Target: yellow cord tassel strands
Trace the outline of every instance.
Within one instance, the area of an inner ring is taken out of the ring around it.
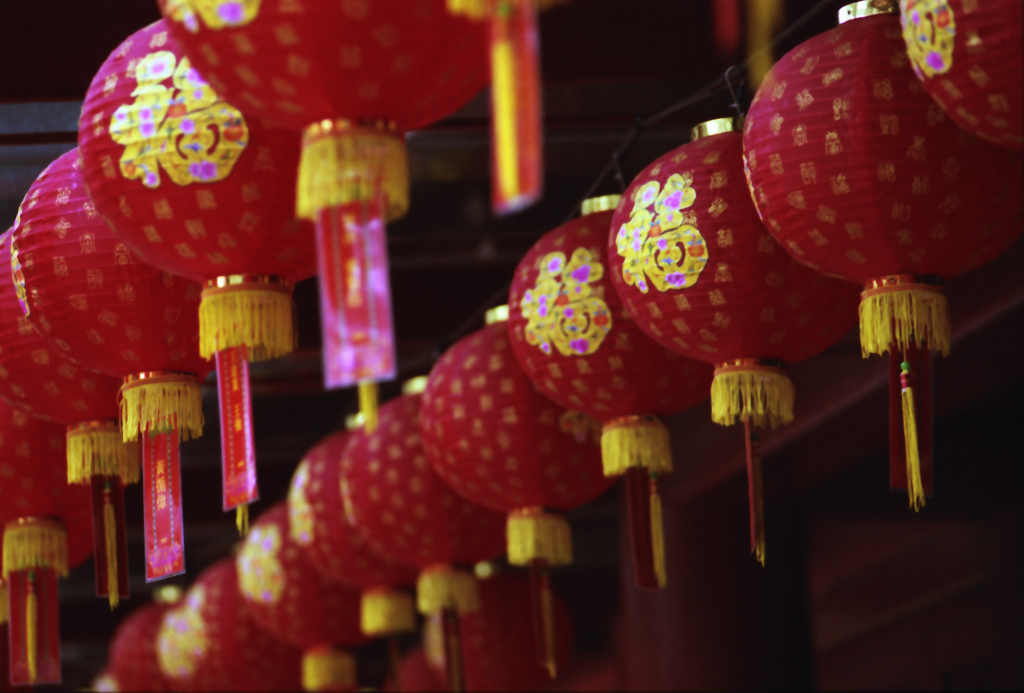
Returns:
[[[291,286],[283,280],[268,275],[229,275],[210,280],[202,292],[199,310],[200,336],[200,355],[209,360],[219,351],[245,345],[249,361],[262,361],[277,358],[293,351],[296,343]]]
[[[540,508],[527,508],[514,511],[507,516],[507,542],[508,562],[512,565],[525,566],[538,559],[546,561],[549,566],[571,565],[573,557],[571,530],[565,518],[558,514],[546,513]]]
[[[68,575],[66,530],[58,522],[40,518],[21,518],[6,524],[3,537],[3,577],[5,581],[11,572],[39,568],[53,569],[60,578]]]
[[[8,593],[8,587],[5,579],[0,579],[0,627],[8,622],[8,602],[9,598]]]
[[[357,666],[355,658],[349,653],[344,651],[335,649],[327,645],[319,645],[305,651],[302,660],[302,685],[304,691],[324,691],[355,690],[357,686]]]
[[[884,354],[893,348],[903,352],[913,343],[948,357],[951,341],[951,314],[938,279],[913,275],[893,275],[869,281],[861,295],[859,312],[862,353],[864,357],[874,354]]]
[[[178,429],[182,440],[201,437],[204,422],[200,386],[193,374],[158,371],[127,376],[120,390],[121,429],[124,441],[136,440],[140,433]]]
[[[375,432],[378,426],[378,387],[376,383],[372,382],[358,384],[358,389],[360,413],[362,417],[362,423],[367,433],[371,433]]]
[[[140,462],[137,444],[124,442],[118,423],[114,421],[90,421],[68,426],[66,435],[68,470],[68,483],[74,484],[89,483],[92,475],[119,476],[125,484],[138,482],[140,477]]]
[[[910,364],[905,361],[901,365],[901,392],[906,462],[907,485],[909,498],[909,505],[915,512],[925,505],[925,496],[921,473],[914,395],[910,380]]]
[[[105,552],[107,576],[108,601],[112,611],[119,603],[120,591],[118,579],[118,554],[117,523],[115,509],[110,497],[111,489],[109,483],[105,486],[103,496],[104,500],[103,515]]]
[[[380,587],[364,591],[361,596],[361,630],[365,635],[373,637],[383,637],[404,633],[415,632],[416,628],[415,606],[412,596],[404,592],[385,587]]]
[[[723,425],[733,425],[737,419],[750,421],[756,427],[776,427],[793,421],[794,385],[784,373],[781,365],[771,361],[754,359],[738,359],[733,361],[717,364],[711,390],[712,418],[714,422]]]
[[[605,422],[602,429],[601,445],[604,474],[608,476],[619,476],[632,467],[644,467],[657,474],[671,473],[672,469],[671,447],[668,431],[660,420],[652,416],[627,416]]]

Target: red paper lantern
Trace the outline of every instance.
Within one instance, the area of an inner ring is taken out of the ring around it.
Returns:
[[[941,288],[942,281],[993,259],[1021,235],[1021,163],[1018,157],[979,141],[958,128],[926,94],[908,64],[897,15],[858,5],[853,10],[874,13],[861,17],[851,10],[845,23],[802,44],[777,63],[757,92],[746,123],[744,147],[749,183],[760,214],[775,237],[801,262],[827,274],[864,285],[860,310],[862,354],[891,352],[891,479],[894,485],[906,485],[914,509],[923,504],[928,478],[922,480],[916,430],[923,426],[922,454],[927,468],[930,455],[930,416],[927,392],[929,350],[948,353],[951,337],[949,310]],[[915,395],[909,371],[912,364],[920,379]]]
[[[706,399],[712,369],[656,344],[640,330],[614,291],[605,242],[618,195],[586,200],[582,218],[568,222],[545,235],[532,247],[516,269],[509,297],[510,317],[508,329],[515,356],[528,376],[547,395],[564,406],[602,421],[602,455],[605,475],[627,474],[636,581],[645,588],[664,587],[665,577],[656,477],[673,469],[668,432],[658,418],[692,406]]]
[[[416,570],[406,565],[394,562],[373,550],[346,517],[341,493],[340,466],[344,451],[352,436],[347,432],[335,432],[313,447],[302,460],[293,476],[288,496],[290,536],[305,558],[323,577],[363,591],[360,613],[362,631],[369,636],[382,636],[414,631],[416,627],[414,604],[409,594],[391,588],[415,584]]]
[[[157,638],[165,614],[180,598],[180,590],[176,588],[163,593],[170,596],[163,596],[158,592],[156,601],[144,605],[132,612],[119,626],[111,643],[107,669],[115,680],[119,690],[126,691],[171,691],[170,687],[160,670],[157,649]]]
[[[204,358],[216,357],[221,416],[224,510],[238,508],[240,525],[244,526],[246,504],[258,499],[247,362],[278,357],[294,349],[291,289],[295,282],[313,275],[316,271],[312,226],[294,221],[295,172],[300,152],[297,133],[264,126],[221,99],[194,68],[161,20],[133,34],[110,55],[93,79],[83,106],[79,135],[83,175],[98,212],[127,246],[147,263],[205,285],[199,307],[199,353]]]
[[[396,376],[384,223],[403,216],[408,206],[408,176],[402,132],[427,125],[457,110],[487,82],[481,59],[484,34],[473,23],[447,15],[443,0],[409,2],[338,2],[323,0],[278,3],[238,2],[191,3],[180,0],[162,0],[161,9],[194,64],[219,93],[246,112],[305,133],[297,187],[297,216],[316,222],[325,356],[325,384],[330,388],[364,384],[362,399],[372,429],[376,391],[368,383]]]
[[[1024,68],[1021,46],[1024,41],[1024,7],[1018,0],[995,0],[980,5],[976,0],[902,0],[900,4],[904,39],[912,67],[928,93],[956,123],[973,134],[1008,149],[1020,151],[1024,148],[1024,89],[1020,77]]]
[[[34,182],[21,206],[11,242],[11,257],[15,287],[26,318],[66,357],[87,368],[125,380],[120,390],[121,431],[125,441],[142,438],[148,579],[154,579],[184,572],[184,559],[180,506],[179,439],[201,435],[203,422],[199,384],[209,370],[209,364],[199,355],[197,310],[200,286],[143,264],[133,257],[125,244],[115,239],[88,197],[75,149],[59,157]],[[155,534],[168,541],[160,551],[151,539]]]
[[[699,125],[693,132],[694,141],[657,158],[631,182],[612,220],[608,244],[612,283],[639,327],[665,347],[716,366],[711,387],[712,419],[725,426],[743,420],[747,436],[752,550],[763,564],[765,552],[760,485],[760,462],[750,427],[776,426],[792,421],[794,389],[782,366],[816,355],[837,341],[855,322],[857,287],[818,274],[796,263],[782,250],[759,221],[746,186],[742,166],[742,136],[733,130],[733,119],[720,119]]]
[[[0,486],[0,523],[3,527],[1,577],[8,590],[6,597],[9,643],[9,681],[14,686],[61,682],[58,580],[92,554],[93,540],[90,518],[90,494],[85,487],[67,484],[63,427],[27,415],[5,403],[0,403],[0,470],[7,481]]]
[[[304,650],[320,645],[336,644],[349,646],[361,644],[365,640],[359,628],[359,592],[342,584],[328,582],[306,559],[297,543],[291,539],[287,506],[282,502],[273,506],[259,517],[246,537],[236,559],[240,592],[255,623],[273,637],[291,646]]]
[[[234,558],[226,558],[206,569],[186,593],[181,603],[166,613],[157,636],[157,652],[162,674],[174,690],[191,691],[253,691],[300,690],[300,652],[268,635],[256,625],[238,588],[239,581]]]
[[[127,546],[124,520],[123,485],[139,481],[138,444],[123,442],[118,426],[117,392],[121,381],[76,366],[61,356],[37,333],[23,313],[12,282],[2,281],[0,287],[0,396],[26,413],[67,426],[67,482],[90,484],[92,492],[94,537],[100,559],[95,561],[97,594],[108,597],[112,609],[121,598],[128,596]],[[10,231],[0,236],[0,264],[6,266],[10,259]]]
[[[446,690],[446,684],[442,673],[435,671],[428,662],[424,652],[422,648],[418,647],[404,654],[400,662],[397,686],[394,678],[389,679],[384,690],[405,693],[424,693]]]

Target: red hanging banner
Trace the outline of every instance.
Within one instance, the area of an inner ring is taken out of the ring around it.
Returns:
[[[29,570],[12,571],[9,575],[9,595],[10,683],[15,686],[45,684],[59,684],[61,680],[60,653],[58,579],[55,571],[51,568],[36,568]]]
[[[130,597],[128,577],[126,531],[125,527],[123,483],[119,476],[94,475],[91,479],[92,516],[95,552],[94,557],[96,596],[111,598],[112,591],[115,598],[110,600],[112,607],[117,605],[118,600]],[[112,536],[113,541],[108,548],[108,540]],[[109,579],[112,571],[114,580]]]
[[[181,507],[181,490],[179,432],[175,429],[170,431],[142,434],[144,517],[147,582],[174,576],[185,572],[184,555],[183,521]]]
[[[257,501],[259,497],[257,482],[255,451],[252,426],[251,397],[247,351],[245,345],[222,350],[216,353],[222,452],[222,481],[223,507],[225,511]]]
[[[316,224],[323,338],[325,386],[329,389],[349,387],[359,383],[392,379],[397,376],[383,204],[379,194],[375,199],[326,208],[320,211]]]

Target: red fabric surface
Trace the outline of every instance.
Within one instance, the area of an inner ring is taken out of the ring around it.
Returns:
[[[360,630],[360,594],[357,590],[328,581],[306,560],[299,547],[290,537],[287,506],[282,501],[263,513],[252,526],[236,558],[240,590],[255,623],[273,637],[294,647],[305,649],[320,644],[356,645],[366,641]]]
[[[161,672],[157,658],[156,641],[161,622],[170,605],[152,602],[139,607],[121,622],[111,641],[108,662],[108,670],[116,679],[119,689],[123,691],[171,691]]]
[[[495,323],[453,344],[433,368],[423,397],[422,430],[424,447],[437,474],[461,495],[492,510],[506,512],[535,505],[568,510],[595,498],[616,480],[602,474],[599,422],[576,417],[543,395],[525,374],[512,352],[506,323]]]
[[[473,563],[494,558],[505,551],[505,517],[469,502],[454,493],[430,466],[420,436],[421,395],[403,395],[379,407],[379,428],[371,435],[361,429],[351,432],[352,440],[343,454],[342,474],[350,519],[372,548],[394,560],[420,567],[441,563]]]
[[[634,320],[615,291],[605,242],[613,213],[606,210],[573,220],[544,235],[518,264],[510,291],[508,331],[516,358],[529,377],[547,396],[564,406],[604,421],[627,415],[668,415],[699,403],[708,397],[713,369],[672,352],[651,340]],[[542,294],[541,280],[557,276],[560,306],[544,306],[549,317],[536,327],[530,326],[523,310],[537,314]],[[602,315],[591,314],[574,332],[570,329],[578,315],[586,315],[594,309],[576,297],[589,291],[597,300],[596,308]],[[568,338],[574,336],[584,330],[591,352],[574,350]],[[553,259],[562,271],[552,274],[547,266]],[[536,345],[528,342],[528,326],[536,335]],[[572,278],[573,274],[587,280],[581,283]],[[604,323],[595,330],[595,318]],[[564,317],[566,307],[575,314]],[[584,251],[590,258],[582,262]]]
[[[276,640],[256,626],[238,589],[238,579],[234,558],[225,558],[204,571],[188,591],[182,602],[166,612],[158,638],[158,656],[164,676],[173,691],[256,691],[301,690],[301,652]]]
[[[133,256],[125,244],[115,238],[90,201],[79,166],[77,149],[59,157],[35,180],[21,206],[11,242],[21,269],[14,272],[16,286],[22,276],[29,321],[48,337],[63,354],[79,364],[114,377],[148,371],[169,370],[196,373],[201,381],[213,365],[201,358],[198,349],[198,321],[199,285],[146,265]]]
[[[194,4],[180,0],[161,0],[162,10],[173,32],[201,72],[219,92],[244,111],[297,130],[327,118],[395,121],[401,130],[414,129],[443,118],[458,109],[488,82],[486,23],[470,21],[445,12],[446,0],[389,0],[366,1],[306,0],[299,2],[225,2],[203,3],[210,10],[193,12]]]
[[[898,16],[882,15],[853,20],[803,43],[778,61],[761,85],[747,117],[743,144],[750,186],[761,215],[775,237],[801,262],[828,274],[860,282],[892,274],[935,274],[947,279],[993,259],[1021,235],[1021,158],[964,134],[925,93],[907,61]]]
[[[300,136],[291,131],[264,126],[259,120],[245,117],[206,85],[161,20],[133,34],[112,53],[93,79],[83,105],[79,138],[84,178],[99,213],[129,247],[149,264],[197,281],[233,274],[271,274],[294,282],[317,273],[312,223],[294,221],[296,173],[300,149]],[[152,148],[149,155],[138,150],[143,147]]]
[[[827,349],[856,324],[860,287],[823,276],[796,263],[774,240],[758,218],[746,186],[742,166],[742,135],[734,132],[708,136],[678,148],[655,160],[630,183],[612,220],[608,246],[613,284],[642,329],[665,346],[694,359],[715,363],[740,358],[770,358],[794,363]],[[707,255],[699,274],[688,274],[684,287],[661,290],[650,279],[646,294],[624,276],[635,247],[637,222],[646,213],[654,213],[647,244],[666,239],[669,247],[688,223],[702,238]],[[691,193],[684,191],[682,199],[692,203],[676,211],[666,202],[663,213],[650,197],[652,180],[663,190],[672,176],[692,176]],[[683,225],[654,237],[655,228],[669,218],[669,212],[683,217]]]
[[[306,455],[293,476],[288,498],[288,511],[293,537],[297,527],[299,533],[295,541],[305,558],[325,577],[356,588],[366,589],[376,586],[412,585],[416,579],[416,571],[405,565],[393,561],[374,551],[358,531],[348,521],[345,515],[340,485],[342,455],[350,439],[349,432],[341,431],[332,434],[313,447]]]
[[[77,366],[61,356],[34,328],[24,314],[17,298],[14,283],[5,276],[0,284],[0,395],[7,402],[32,415],[66,425],[97,419],[118,420],[117,395],[121,381]],[[0,267],[9,267],[11,231],[0,236]]]
[[[5,523],[23,517],[52,517],[62,521],[67,531],[68,565],[69,569],[80,564],[93,553],[93,533],[91,515],[91,494],[89,485],[68,485],[67,480],[65,430],[62,426],[29,416],[5,403],[0,403],[0,536]]]
[[[448,688],[443,675],[432,669],[422,649],[418,647],[406,653],[402,658],[399,669],[399,686],[395,685],[394,679],[389,679],[385,686],[384,691],[400,691],[404,693],[422,693],[447,691]]]
[[[982,138],[1012,150],[1021,151],[1024,146],[1024,83],[1021,78],[1024,67],[1024,5],[1018,0],[987,0],[981,5],[975,0],[903,0],[901,8],[904,36],[912,66],[928,92],[950,117],[962,127]]]

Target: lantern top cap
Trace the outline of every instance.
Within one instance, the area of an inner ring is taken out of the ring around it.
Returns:
[[[403,383],[402,390],[402,395],[409,395],[422,394],[426,389],[428,378],[428,376],[418,376],[408,380]]]
[[[841,24],[851,20],[881,14],[895,14],[899,12],[899,4],[898,0],[863,0],[841,7],[838,13],[838,23]]]
[[[346,416],[345,423],[346,430],[350,431],[358,429],[363,427],[365,420],[364,416],[361,412]]]
[[[485,324],[489,326],[490,325],[501,322],[507,322],[509,318],[509,308],[507,304],[495,307],[489,310],[485,314]]]
[[[616,209],[621,198],[621,194],[613,194],[603,196],[585,199],[582,203],[581,208],[581,216],[586,216],[595,213]]]
[[[724,117],[703,122],[698,124],[691,129],[691,142],[710,136],[739,130],[734,117]]]
[[[173,604],[179,602],[183,595],[183,589],[178,585],[164,585],[155,590],[153,594],[153,598],[156,603],[163,604]]]

